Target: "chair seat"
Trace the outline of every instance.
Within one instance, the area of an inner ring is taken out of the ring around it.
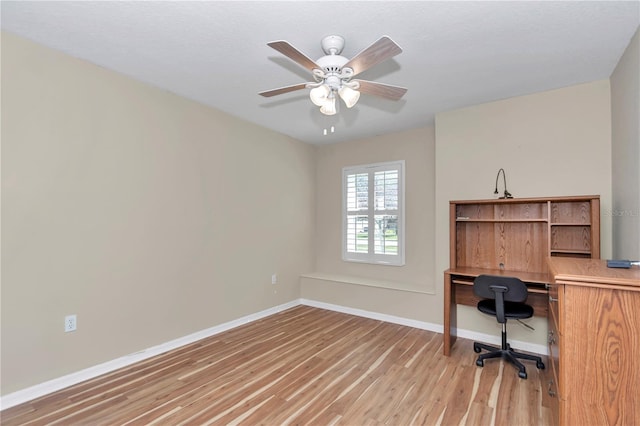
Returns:
[[[521,319],[530,318],[533,316],[533,307],[529,305],[522,303],[505,301],[504,304],[505,318]],[[478,302],[477,309],[482,312],[489,315],[496,316],[495,300],[491,299],[485,299]]]

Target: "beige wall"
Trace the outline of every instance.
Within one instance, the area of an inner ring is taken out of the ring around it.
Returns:
[[[435,300],[435,288],[433,264],[434,256],[434,221],[433,217],[434,181],[434,127],[426,127],[407,131],[350,142],[319,147],[317,151],[316,206],[316,259],[315,278],[302,277],[301,282],[301,294],[303,298],[422,321],[441,322],[438,312],[442,305]],[[341,261],[341,183],[342,167],[405,159],[405,186],[406,254],[404,266],[386,266]],[[425,306],[436,306],[435,311],[429,311]],[[328,281],[321,278],[330,275]]]
[[[611,137],[609,80],[604,80],[470,107],[436,115],[436,274],[438,279],[449,265],[448,200],[493,198],[496,174],[501,167],[505,169],[509,191],[516,197],[533,197],[575,195],[601,195],[601,213],[611,208]],[[464,329],[492,333],[485,318],[473,308],[462,307],[458,316],[458,326]],[[522,327],[515,328],[510,338],[545,344],[546,325],[544,320],[537,320],[536,333],[532,335]],[[602,215],[601,232],[601,257],[611,257],[611,216]]]
[[[613,73],[610,79],[611,83],[612,125],[612,171],[613,191],[612,210],[608,213],[612,216],[613,226],[613,257],[619,259],[640,259],[640,29],[635,34]]]
[[[433,269],[433,231],[434,159],[433,155],[434,137],[434,127],[428,127],[346,143],[321,146],[317,149],[316,186],[317,217],[316,222],[316,271],[335,274],[353,275],[395,282],[402,286],[426,290],[433,289],[433,284],[430,279],[424,279]],[[342,200],[341,181],[343,167],[367,164],[405,159],[405,219],[406,223],[405,266],[375,265],[341,261]]]
[[[314,148],[174,95],[5,33],[2,37],[2,338],[1,367],[3,395],[299,298],[299,274],[312,269],[314,256],[315,180]],[[63,333],[63,317],[72,313],[78,314],[78,331]],[[278,285],[271,285],[271,273],[278,273]]]

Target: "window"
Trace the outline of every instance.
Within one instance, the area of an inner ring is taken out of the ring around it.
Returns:
[[[400,266],[404,264],[404,161],[389,162],[343,168],[343,260]]]

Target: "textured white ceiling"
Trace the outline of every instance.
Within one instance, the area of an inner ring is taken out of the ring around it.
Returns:
[[[445,2],[419,1],[328,1],[90,2],[0,2],[2,29],[165,89],[306,142],[320,144],[345,141],[429,125],[437,112],[609,77],[640,22],[639,1]],[[308,72],[266,45],[269,41],[285,39],[313,59],[323,56],[319,40],[332,33],[344,36],[347,42],[342,56],[351,57],[383,35],[389,35],[405,52],[361,74],[359,78],[408,87],[407,95],[397,102],[364,95],[353,109],[342,108],[336,117],[323,116],[309,100],[307,89],[271,98],[260,97],[257,92],[311,80]],[[323,129],[334,124],[336,132],[323,137]]]

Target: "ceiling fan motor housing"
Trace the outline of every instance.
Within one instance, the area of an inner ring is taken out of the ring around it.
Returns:
[[[344,65],[350,60],[342,56],[335,54],[337,55],[327,55],[320,58],[315,62],[327,73],[339,73]]]

